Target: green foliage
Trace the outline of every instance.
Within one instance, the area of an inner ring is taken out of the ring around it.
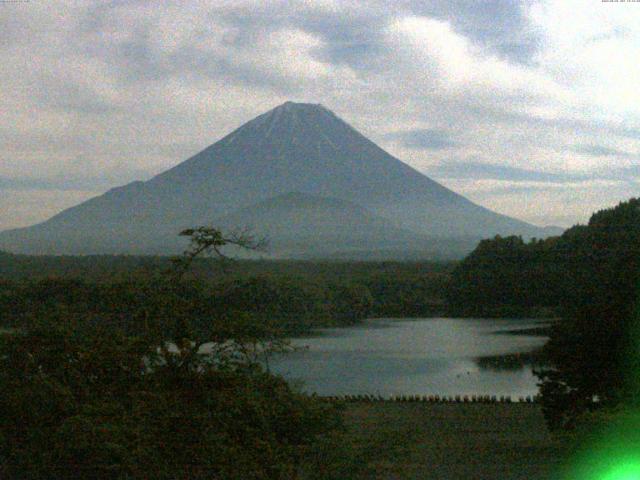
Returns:
[[[450,314],[459,316],[500,317],[536,316],[540,313],[548,314],[559,306],[562,298],[561,285],[568,281],[561,252],[556,249],[558,239],[536,240],[526,243],[519,237],[497,237],[482,241],[473,252],[454,269],[447,292],[447,303]]]
[[[563,306],[565,320],[556,326],[546,349],[552,368],[540,372],[545,413],[551,427],[572,426],[581,413],[595,408],[610,407],[621,403],[635,404],[640,396],[640,357],[638,347],[640,340],[640,320],[638,300],[640,280],[640,199],[622,203],[613,209],[596,212],[587,226],[569,232],[564,248],[571,251],[565,266],[574,283],[564,289],[565,299]]]
[[[372,312],[374,300],[369,290],[365,285],[343,283],[341,284],[331,284],[329,287],[329,297],[328,299],[333,316],[337,319],[340,324],[355,324],[359,319],[369,317]]]
[[[22,332],[3,336],[0,348],[0,399],[2,441],[0,455],[8,478],[60,479],[65,478],[191,478],[287,478],[295,478],[296,466],[316,435],[333,428],[336,420],[326,406],[292,391],[284,381],[266,373],[235,350],[219,353],[212,358],[202,355],[186,356],[186,350],[160,353],[147,341],[87,321],[69,321],[65,314],[33,326]]]
[[[444,312],[443,297],[448,278],[447,267],[418,263],[354,263],[258,262],[228,261],[223,265],[216,264],[214,259],[200,258],[178,261],[177,267],[183,279],[168,289],[164,272],[172,266],[166,259],[160,264],[143,268],[130,257],[131,264],[121,265],[118,257],[95,257],[97,272],[103,272],[112,260],[111,268],[120,270],[114,274],[47,276],[42,274],[61,271],[65,262],[81,264],[90,259],[63,257],[56,268],[43,263],[41,273],[28,280],[14,274],[0,280],[0,328],[20,326],[26,316],[48,311],[51,305],[61,304],[74,311],[90,312],[131,331],[140,331],[151,315],[171,317],[178,315],[189,318],[192,328],[205,328],[214,318],[222,329],[227,315],[246,313],[284,334],[301,334],[318,327],[348,325],[370,316],[383,317],[431,316]],[[183,271],[185,265],[192,270]]]
[[[361,279],[362,283],[370,290],[373,299],[372,314],[379,317],[385,316],[412,317],[429,316],[442,314],[444,310],[444,296],[449,279],[448,273],[443,272],[427,271],[414,272],[406,271],[393,274],[389,272],[381,272],[370,275]]]
[[[305,333],[314,328],[325,326],[348,325],[368,317],[372,312],[373,299],[366,285],[342,282],[315,284],[296,277],[265,275],[249,277],[222,278],[215,282],[207,282],[192,278],[172,285],[160,276],[140,275],[125,279],[99,283],[63,278],[37,280],[24,283],[0,282],[0,327],[11,328],[21,326],[28,317],[44,314],[59,304],[76,313],[90,313],[100,317],[105,322],[116,325],[132,333],[145,332],[151,318],[160,321],[188,320],[193,332],[209,332],[215,323],[217,331],[224,331],[230,317],[250,316],[253,320],[252,328],[276,330],[279,335]]]
[[[454,269],[447,294],[450,313],[460,315],[495,316],[547,314],[559,315],[564,319],[555,325],[543,354],[549,366],[538,371],[545,416],[551,428],[572,427],[581,413],[597,408],[635,401],[640,397],[640,308],[637,303],[640,280],[640,200],[633,199],[614,208],[595,213],[586,226],[575,226],[559,237],[526,243],[519,237],[496,238],[481,242],[476,249]]]
[[[295,479],[312,445],[340,425],[333,407],[292,390],[285,381],[266,372],[257,358],[286,346],[277,332],[255,319],[246,311],[221,311],[200,286],[185,281],[178,275],[166,275],[102,284],[73,281],[47,280],[19,286],[2,284],[3,308],[26,308],[12,314],[14,325],[20,327],[0,336],[0,472],[3,478],[28,479],[211,479]]]
[[[0,279],[15,281],[52,278],[76,278],[83,279],[91,283],[112,281],[116,279],[128,278],[134,273],[145,276],[171,268],[173,261],[170,257],[154,256],[112,255],[62,256],[35,256],[12,254],[0,251]],[[400,279],[433,274],[447,275],[456,263],[454,262],[402,261],[352,261],[292,260],[249,260],[235,259],[224,263],[226,272],[231,275],[246,277],[268,275],[301,278],[313,283],[324,283],[329,280],[339,279],[359,282],[378,275]],[[200,279],[214,281],[220,277],[221,269],[220,257],[195,257],[191,263],[190,275]],[[260,246],[261,241],[252,240]]]

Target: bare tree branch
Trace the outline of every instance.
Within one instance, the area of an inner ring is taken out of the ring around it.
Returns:
[[[230,258],[222,252],[221,248],[225,246],[235,246],[245,250],[254,251],[265,251],[268,243],[267,238],[258,238],[247,229],[237,230],[225,233],[221,230],[213,227],[201,226],[200,227],[184,230],[178,235],[183,236],[190,237],[190,244],[180,257],[176,257],[172,261],[177,279],[181,279],[191,267],[195,258],[202,255],[208,255],[213,253],[219,258],[223,260],[230,260]]]

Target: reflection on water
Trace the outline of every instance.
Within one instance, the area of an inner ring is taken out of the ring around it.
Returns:
[[[370,320],[356,327],[344,329],[325,329],[322,336],[292,340],[294,345],[305,349],[271,359],[271,369],[291,380],[302,380],[305,390],[323,395],[374,394],[386,396],[399,394],[414,395],[434,394],[445,395],[469,394],[525,396],[537,394],[536,378],[531,371],[535,353],[546,341],[546,337],[525,330],[542,326],[543,321],[535,320],[467,319],[429,319],[385,320]]]
[[[531,352],[513,353],[478,357],[475,360],[479,368],[501,371],[508,370],[521,370],[527,368],[531,368],[535,369],[544,366],[542,355],[542,349],[537,349]]]

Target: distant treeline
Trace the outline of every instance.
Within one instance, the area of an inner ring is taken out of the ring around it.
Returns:
[[[453,315],[487,317],[560,315],[566,308],[580,303],[593,296],[603,288],[614,290],[624,287],[626,296],[632,294],[627,288],[636,288],[627,281],[636,273],[635,256],[639,248],[635,242],[637,200],[632,200],[613,209],[600,211],[594,214],[587,225],[574,226],[558,237],[553,237],[543,240],[536,239],[526,242],[519,236],[497,237],[480,242],[476,249],[453,269],[447,295],[448,312]],[[602,284],[602,277],[607,277],[606,284]]]
[[[575,236],[584,227],[575,227],[560,237],[554,237],[544,240],[533,239],[527,243],[520,237],[513,236],[507,237],[496,236],[495,238],[481,241],[474,251],[468,256],[453,270],[447,294],[448,313],[455,316],[500,317],[551,316],[555,314],[573,278],[569,273],[568,264],[574,263],[579,252],[573,249],[571,245]]]
[[[406,276],[430,273],[449,273],[457,262],[421,261],[341,261],[299,260],[249,260],[239,259],[222,262],[219,258],[197,258],[192,267],[192,274],[198,278],[216,279],[223,273],[252,276],[263,274],[298,276],[310,278],[364,277],[379,274]],[[0,251],[0,279],[13,280],[59,276],[99,280],[103,280],[136,272],[147,272],[170,268],[172,257],[154,256],[111,255],[61,256],[41,256],[21,255]]]
[[[212,259],[200,259],[194,264],[191,280],[176,299],[169,299],[175,292],[156,299],[157,291],[151,288],[156,278],[170,267],[169,259],[162,257],[93,256],[83,257],[40,257],[0,254],[0,324],[5,327],[19,326],[23,318],[51,308],[81,309],[101,316],[107,321],[129,322],[132,328],[144,321],[144,312],[158,302],[174,301],[192,310],[189,316],[203,322],[242,312],[262,318],[265,323],[287,334],[304,333],[316,327],[350,325],[367,317],[435,315],[444,311],[443,302],[450,264],[402,263],[231,261],[221,263]]]

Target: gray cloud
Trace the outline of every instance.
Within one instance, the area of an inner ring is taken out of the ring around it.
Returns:
[[[408,1],[410,10],[418,14],[432,17],[451,22],[454,29],[490,51],[499,55],[511,61],[519,63],[530,63],[535,53],[539,50],[542,39],[540,32],[531,24],[526,14],[527,3],[520,0],[486,0],[479,2],[471,2],[467,0],[439,0],[435,1]]]
[[[452,140],[448,132],[437,129],[416,129],[412,130],[396,132],[385,135],[387,139],[400,142],[404,147],[412,149],[435,150],[443,150],[457,145],[458,143]]]
[[[506,183],[508,184],[495,186],[485,191],[476,193],[476,197],[483,198],[487,198],[495,196],[503,196],[526,195],[545,193],[556,191],[558,190],[558,184],[551,183],[532,185],[520,184],[516,183],[514,184]]]
[[[381,33],[384,27],[384,19],[377,17],[370,17],[354,19],[348,19],[335,15],[317,19],[306,19],[302,24],[307,31],[320,35],[327,44],[315,52],[320,60],[333,64],[345,64],[357,70],[364,70],[379,69],[384,66],[379,60],[386,49],[381,37]]]
[[[636,128],[626,127],[622,127],[614,130],[616,134],[617,134],[624,137],[640,140],[640,127]]]
[[[633,156],[627,152],[614,148],[609,147],[602,145],[590,145],[576,145],[571,148],[571,150],[577,153],[586,155],[595,156],[611,156],[628,157]]]
[[[58,189],[59,185],[57,185],[53,182],[44,179],[24,177],[8,177],[0,176],[0,190],[45,190]]]
[[[391,8],[359,8],[347,13],[342,11],[296,8],[287,3],[275,2],[267,7],[256,8],[238,7],[214,8],[211,14],[212,18],[221,19],[234,28],[234,32],[226,38],[227,44],[237,47],[244,47],[259,42],[261,35],[284,28],[296,28],[317,36],[322,39],[323,45],[315,50],[314,55],[318,60],[337,65],[347,65],[356,70],[367,70],[383,68],[384,64],[380,57],[386,50],[383,40],[383,32],[387,23],[395,14]]]
[[[149,176],[184,159],[256,115],[288,99],[323,103],[371,138],[389,142],[395,155],[438,178],[459,179],[471,187],[461,193],[483,199],[473,179],[496,180],[510,194],[546,195],[546,189],[598,179],[625,183],[625,190],[597,190],[599,200],[629,192],[640,173],[631,163],[640,151],[640,115],[627,100],[622,111],[609,110],[593,102],[588,90],[571,89],[599,73],[588,71],[589,78],[566,77],[563,64],[540,65],[550,44],[549,33],[529,14],[539,1],[503,0],[413,0],[356,2],[230,1],[197,2],[130,0],[71,2],[54,0],[0,9],[0,75],[4,125],[0,127],[0,188],[28,195],[32,192],[53,200],[45,191],[65,193],[65,206],[75,190],[98,191]],[[584,45],[613,40],[623,42],[636,30],[615,26],[597,30],[585,40]],[[411,15],[438,21],[400,25],[401,30],[390,35],[389,27]],[[467,161],[451,163],[449,147]]]
[[[603,178],[622,182],[626,182],[634,184],[640,180],[640,165],[630,165],[609,169],[600,173],[598,178]]]
[[[131,28],[126,31],[127,35],[120,39],[105,38],[100,33],[106,28],[117,28],[122,16],[126,14],[126,6],[147,2],[125,1],[93,6],[87,10],[72,35],[81,34],[86,40],[79,49],[81,53],[103,62],[113,70],[119,81],[125,83],[158,82],[193,77],[219,79],[251,87],[265,88],[281,94],[291,94],[298,90],[295,81],[273,69],[266,69],[255,62],[243,62],[239,60],[240,55],[249,52],[259,56],[260,47],[265,35],[286,26],[284,22],[269,22],[270,14],[260,15],[235,15],[232,6],[221,9],[212,4],[206,17],[221,23],[213,29],[219,26],[230,27],[222,39],[221,45],[225,46],[225,50],[215,51],[206,48],[207,31],[194,31],[191,36],[181,41],[172,49],[163,49],[152,38],[156,28],[155,18],[138,17]],[[274,14],[278,16],[277,9]]]
[[[445,163],[429,170],[430,174],[436,177],[459,179],[483,179],[504,180],[514,182],[539,182],[557,184],[572,182],[583,181],[593,177],[585,175],[557,172],[548,172],[536,170],[531,170],[503,165],[482,163],[475,161],[463,161],[452,163]]]
[[[387,65],[380,59],[383,53],[389,53],[383,39],[384,28],[391,18],[409,14],[424,16],[451,23],[455,30],[490,52],[517,63],[529,63],[540,46],[541,38],[526,16],[526,5],[518,0],[488,0],[477,3],[466,0],[433,0],[427,1],[401,0],[392,4],[384,2],[371,2],[369,8],[357,8],[347,13],[343,11],[296,8],[285,2],[276,2],[265,8],[229,7],[214,9],[211,14],[236,27],[237,32],[228,40],[234,44],[246,45],[259,40],[259,33],[286,27],[300,28],[321,37],[325,44],[315,52],[319,59],[334,64],[345,64],[357,70],[385,69]]]
[[[58,79],[42,79],[42,84],[47,86],[46,90],[42,89],[38,92],[42,103],[66,112],[71,112],[91,114],[102,114],[123,111],[123,108],[116,105],[107,99],[101,98],[100,94],[82,85],[71,83],[60,83]]]
[[[128,183],[136,179],[145,178],[149,175],[140,175],[141,171],[137,174],[129,175],[103,175],[78,177],[56,176],[45,178],[23,176],[25,177],[16,177],[0,176],[0,190],[7,190],[24,191],[35,190],[58,191],[96,191],[107,190],[114,187]]]
[[[592,136],[598,139],[609,139],[613,137],[619,137],[640,140],[640,127],[625,126],[589,116],[580,117],[562,116],[545,117],[508,108],[503,104],[488,104],[477,101],[472,97],[462,99],[463,107],[469,114],[484,120],[508,125],[517,125],[528,128],[541,128],[566,131]],[[536,97],[519,94],[512,97],[506,96],[503,100],[516,102],[521,101],[534,102]],[[570,147],[577,153],[586,153],[586,151],[578,152],[574,148],[589,148],[588,144]]]
[[[108,186],[113,184],[113,178],[106,179],[104,178],[92,178],[70,179],[61,177],[53,178],[21,177],[12,177],[0,176],[0,190],[9,190],[22,191],[37,190],[74,191],[97,190],[109,188]]]

